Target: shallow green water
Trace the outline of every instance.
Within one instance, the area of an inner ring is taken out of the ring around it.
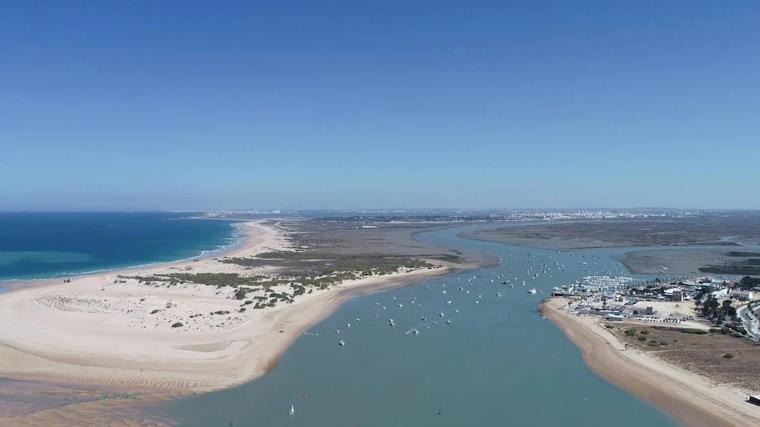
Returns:
[[[579,352],[555,325],[536,314],[537,304],[553,287],[589,274],[627,274],[618,260],[621,250],[592,250],[560,252],[511,247],[501,244],[462,240],[455,236],[469,227],[420,234],[419,238],[448,246],[485,251],[504,258],[501,267],[472,271],[352,300],[295,342],[276,368],[257,381],[236,388],[172,402],[155,409],[174,417],[186,426],[384,426],[598,426],[671,426],[677,423],[656,408],[605,382],[585,366]],[[534,279],[528,271],[538,272],[544,264],[550,270]],[[499,284],[508,277],[516,288]],[[526,292],[531,286],[540,290],[536,296]],[[287,414],[291,404],[296,408],[295,416]],[[393,317],[396,327],[389,326],[389,319]],[[415,327],[421,333],[406,333]],[[346,346],[337,345],[342,338]],[[565,265],[564,272],[556,264]]]

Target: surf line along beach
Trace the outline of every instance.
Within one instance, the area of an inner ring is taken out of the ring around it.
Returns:
[[[294,298],[292,303],[281,303],[261,309],[240,309],[241,301],[234,297],[235,289],[195,283],[179,283],[168,286],[143,282],[134,278],[181,273],[224,273],[248,275],[265,273],[264,269],[251,268],[219,261],[224,257],[251,257],[264,252],[292,250],[286,233],[274,223],[258,221],[239,224],[243,237],[241,244],[225,252],[194,259],[73,277],[65,283],[62,278],[38,280],[28,287],[16,286],[15,290],[0,294],[0,376],[17,379],[128,387],[132,389],[160,390],[175,392],[204,392],[228,387],[252,380],[266,372],[286,349],[303,331],[326,317],[352,295],[406,284],[448,272],[451,265],[433,260],[427,268],[404,268],[388,274],[363,276],[322,290],[317,289]]]
[[[745,402],[746,395],[731,387],[717,386],[705,378],[672,365],[648,354],[628,348],[593,318],[576,316],[562,309],[567,305],[567,298],[552,297],[543,301],[540,308],[541,312],[557,325],[580,350],[587,365],[604,378],[623,389],[653,404],[690,426],[707,427],[723,425],[744,426],[760,426],[760,408]]]

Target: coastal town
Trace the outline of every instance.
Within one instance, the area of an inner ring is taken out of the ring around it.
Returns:
[[[588,276],[572,284],[554,288],[551,295],[568,299],[568,311],[576,315],[597,316],[606,321],[644,323],[668,327],[687,328],[706,331],[716,327],[726,333],[747,338],[755,342],[760,342],[760,331],[757,314],[760,309],[760,279],[747,276],[740,279],[721,279],[709,276],[668,279],[657,278],[647,281],[636,281],[627,277]]]
[[[760,307],[760,278],[747,276],[736,278],[702,276],[644,280],[635,280],[629,277],[587,276],[574,283],[553,288],[551,299],[543,306],[557,310],[552,318],[556,321],[563,317],[610,344],[620,352],[616,355],[627,357],[628,363],[638,363],[650,374],[677,378],[681,370],[698,375],[690,379],[689,387],[700,390],[729,405],[747,405],[740,412],[745,416],[753,413],[751,408],[760,406],[760,382],[757,375],[758,357],[757,345],[760,341],[758,314]]]

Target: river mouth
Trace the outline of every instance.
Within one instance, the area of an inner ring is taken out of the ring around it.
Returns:
[[[498,425],[508,418],[513,425],[592,425],[602,417],[616,417],[621,413],[637,413],[636,419],[615,421],[622,425],[677,425],[672,419],[654,407],[604,381],[585,366],[579,352],[558,328],[537,313],[537,305],[554,287],[590,274],[630,275],[620,261],[620,249],[599,249],[564,251],[539,250],[463,239],[456,236],[483,225],[443,229],[418,234],[420,240],[456,249],[485,252],[501,260],[499,266],[466,271],[400,288],[350,299],[326,320],[311,328],[294,343],[271,371],[256,381],[238,387],[168,402],[149,409],[187,426],[228,425],[278,426],[283,425],[325,426],[450,425],[478,424]],[[296,413],[288,415],[292,404]]]

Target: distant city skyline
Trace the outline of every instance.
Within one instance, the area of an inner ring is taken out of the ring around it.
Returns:
[[[553,1],[350,2],[69,2],[43,1],[0,5],[0,210],[161,210],[451,208],[471,209],[607,207],[611,208],[760,209],[760,72],[760,3]]]

